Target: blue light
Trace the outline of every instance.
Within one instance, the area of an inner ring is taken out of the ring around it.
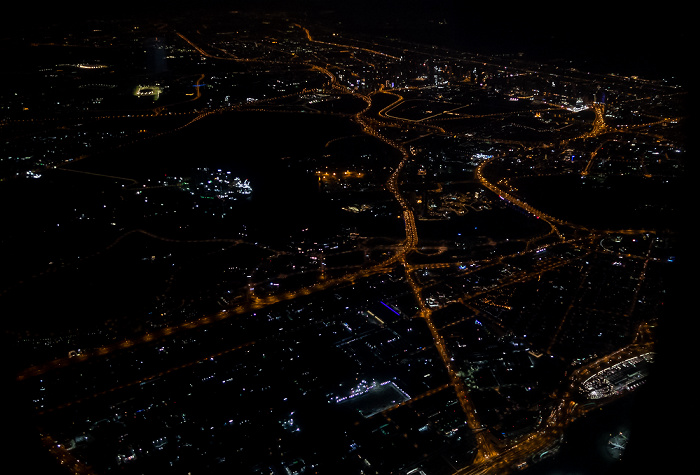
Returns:
[[[401,315],[388,305],[382,301],[379,302],[391,311],[398,316],[402,316]]]

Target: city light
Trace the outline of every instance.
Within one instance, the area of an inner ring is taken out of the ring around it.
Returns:
[[[25,62],[9,71],[0,106],[4,152],[0,162],[0,189],[6,201],[0,243],[6,257],[0,299],[16,375],[12,390],[32,409],[23,431],[36,422],[42,452],[73,473],[98,475],[119,470],[145,474],[247,473],[505,474],[560,460],[575,443],[560,451],[576,422],[617,461],[634,435],[621,428],[598,438],[584,416],[619,418],[612,409],[650,382],[661,361],[657,328],[665,322],[681,258],[674,226],[681,218],[686,89],[666,79],[584,70],[594,59],[533,59],[528,53],[481,51],[432,43],[428,31],[469,33],[472,27],[449,16],[415,21],[426,27],[425,38],[406,38],[398,8],[378,34],[371,29],[381,10],[354,8],[357,22],[329,21],[337,12],[274,13],[208,8],[185,14],[40,26],[15,38]],[[545,38],[555,24],[540,21],[527,27]],[[478,32],[485,43],[497,30]],[[586,30],[568,30],[572,42]]]

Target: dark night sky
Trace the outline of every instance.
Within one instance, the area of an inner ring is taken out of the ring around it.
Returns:
[[[395,36],[458,48],[477,53],[493,53],[524,52],[533,59],[569,58],[581,61],[580,69],[653,77],[684,74],[686,69],[683,59],[690,47],[688,27],[690,16],[687,6],[653,7],[639,3],[625,9],[610,2],[571,2],[547,9],[530,2],[473,2],[453,0],[408,0],[331,2],[318,0],[198,0],[151,0],[147,2],[128,0],[99,2],[81,1],[38,5],[27,2],[16,2],[4,8],[2,18],[3,36],[20,33],[31,25],[48,21],[66,23],[93,17],[111,18],[147,16],[160,19],[185,11],[240,10],[286,11],[342,21],[344,27],[352,30],[376,33],[390,32]],[[447,20],[447,25],[437,26],[439,20]]]

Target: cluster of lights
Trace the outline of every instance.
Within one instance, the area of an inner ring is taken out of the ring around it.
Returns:
[[[363,379],[358,384],[355,388],[351,389],[349,396],[335,396],[334,398],[330,398],[328,402],[342,403],[343,402],[368,393],[377,388],[388,385],[392,385],[397,390],[407,399],[405,400],[411,399],[410,396],[393,382],[389,381],[378,382],[374,380],[370,383]]]
[[[193,195],[198,195],[203,198],[217,198],[223,200],[235,200],[241,195],[251,195],[253,191],[252,186],[249,180],[238,177],[234,177],[230,171],[222,171],[220,168],[214,171],[207,168],[196,168],[191,179],[172,177],[166,177],[166,183],[175,183],[177,186],[181,186]]]
[[[619,373],[629,368],[633,368],[642,363],[653,363],[654,359],[654,352],[650,352],[624,360],[595,374],[584,381],[581,387],[581,391],[588,393],[589,399],[598,399],[611,396],[622,393],[624,391],[634,389],[641,384],[646,376],[646,371],[640,370],[633,373],[621,376]]]

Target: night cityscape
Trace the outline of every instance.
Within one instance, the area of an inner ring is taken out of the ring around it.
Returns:
[[[57,5],[33,16],[31,5],[5,19],[1,41],[5,66],[0,89],[0,246],[3,256],[0,291],[7,398],[6,455],[26,473],[98,475],[331,474],[403,475],[672,473],[677,461],[688,462],[683,433],[672,428],[692,413],[691,404],[678,394],[689,375],[694,274],[687,262],[690,194],[687,63],[691,62],[682,12],[616,15],[596,8],[584,16],[513,10],[504,5],[459,8],[449,2],[330,5],[318,1],[254,3],[221,0],[192,7],[184,3],[120,4],[99,13],[87,6],[70,14]]]

